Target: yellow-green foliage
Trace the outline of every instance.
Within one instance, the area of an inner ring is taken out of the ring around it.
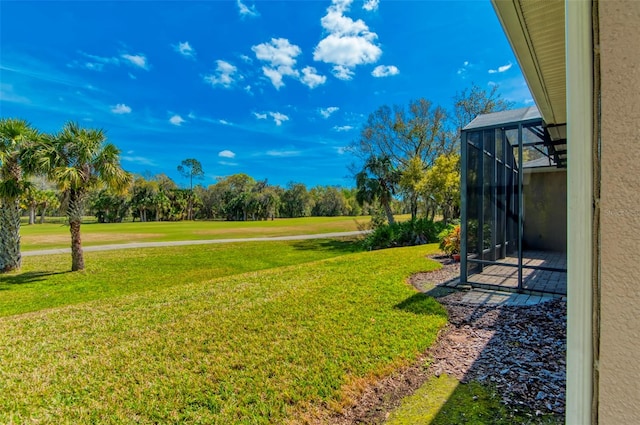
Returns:
[[[148,270],[137,275],[151,290],[137,292],[0,318],[0,423],[86,423],[119,424],[124,423],[281,424],[300,410],[300,406],[313,406],[340,401],[343,389],[357,379],[379,375],[410,361],[434,342],[437,332],[446,322],[446,311],[431,298],[417,293],[404,280],[413,272],[439,267],[424,256],[437,247],[416,247],[343,255],[335,258],[210,279],[196,275],[188,282],[169,270]],[[64,274],[75,278],[76,291],[81,293],[100,271]],[[135,263],[122,254],[122,268],[108,277],[115,282],[126,281]],[[163,260],[189,263],[189,255],[172,252]],[[46,289],[48,280],[60,275],[40,276],[35,283]],[[153,286],[156,280],[175,278],[174,285]],[[10,289],[0,296],[10,296]]]

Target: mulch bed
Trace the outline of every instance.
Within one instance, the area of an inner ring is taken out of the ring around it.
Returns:
[[[481,306],[464,304],[462,300],[464,293],[444,285],[459,276],[459,265],[445,258],[433,257],[444,265],[440,270],[413,275],[409,281],[417,289],[437,297],[449,312],[449,323],[441,332],[436,343],[412,365],[397,372],[366,389],[356,403],[324,423],[337,425],[374,424],[382,423],[393,409],[400,405],[401,400],[415,391],[431,377],[445,373],[455,377],[464,383],[474,380],[492,385],[501,397],[504,403],[516,409],[523,407],[537,414],[564,414],[565,406],[566,301],[559,299],[532,306]]]

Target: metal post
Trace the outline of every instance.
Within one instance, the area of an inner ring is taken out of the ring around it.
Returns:
[[[523,214],[524,210],[523,193],[523,147],[522,136],[523,130],[521,122],[518,126],[518,166],[519,170],[518,175],[518,238],[517,242],[518,246],[518,290],[520,293],[523,289],[522,265],[523,261],[522,243],[523,235]]]
[[[491,241],[491,261],[497,261],[497,248],[498,242],[497,238],[498,216],[498,210],[497,206],[498,200],[498,186],[497,182],[498,166],[497,155],[495,147],[496,143],[496,129],[492,129],[492,139],[491,148],[493,156],[492,162],[491,191],[491,196],[490,203],[491,201],[492,217],[491,230],[492,234]]]
[[[468,153],[467,134],[464,130],[461,133],[461,234],[460,279],[460,283],[467,283],[468,270],[467,269],[467,233],[468,229],[467,222],[467,204],[468,206],[467,193]]]

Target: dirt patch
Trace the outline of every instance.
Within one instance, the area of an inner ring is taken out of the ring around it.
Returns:
[[[464,382],[473,380],[492,385],[496,388],[504,403],[515,408],[524,407],[532,410],[537,414],[555,414],[559,416],[564,413],[565,403],[566,303],[560,299],[533,306],[516,307],[512,306],[488,307],[462,304],[463,293],[449,287],[450,282],[459,276],[459,264],[440,258],[434,258],[443,262],[443,267],[437,271],[415,274],[408,281],[421,291],[438,297],[449,313],[449,324],[441,332],[436,343],[414,363],[366,387],[352,405],[333,415],[307,422],[337,425],[382,424],[393,410],[399,406],[403,398],[412,394],[431,377],[446,373]]]

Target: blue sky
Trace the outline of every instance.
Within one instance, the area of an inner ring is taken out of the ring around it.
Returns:
[[[474,83],[484,88],[499,83],[501,95],[521,107],[533,102],[512,52],[489,1],[386,1],[382,0],[272,1],[232,0],[199,2],[135,1],[0,2],[0,116],[24,118],[44,132],[56,132],[66,121],[74,120],[86,127],[106,129],[108,140],[121,148],[123,168],[135,173],[165,173],[183,186],[188,182],[175,171],[182,159],[196,158],[204,165],[204,185],[215,183],[216,177],[242,173],[283,186],[292,181],[313,185],[354,186],[347,167],[355,160],[344,148],[357,137],[368,115],[382,105],[405,105],[421,96],[449,109],[454,95]]]

